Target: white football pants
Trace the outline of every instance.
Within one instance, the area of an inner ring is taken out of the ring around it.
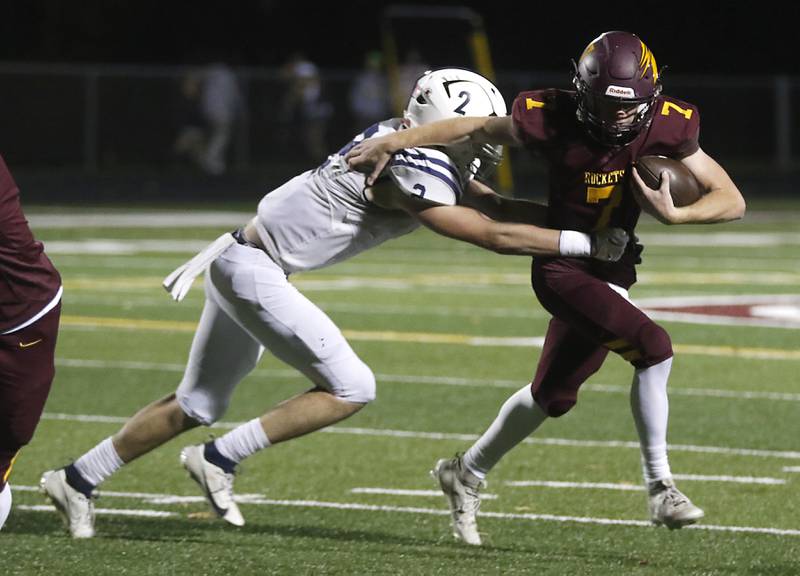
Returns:
[[[183,379],[176,392],[178,402],[187,415],[204,424],[211,424],[224,414],[235,387],[256,365],[264,349],[270,350],[275,356],[300,371],[316,385],[326,389],[339,398],[356,403],[367,403],[375,398],[375,380],[372,371],[354,352],[338,328],[325,313],[298,291],[288,280],[283,270],[261,250],[234,243],[210,265],[205,278],[206,302],[193,342]]]

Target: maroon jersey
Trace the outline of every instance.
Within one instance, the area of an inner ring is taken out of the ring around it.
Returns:
[[[0,157],[0,333],[16,327],[37,314],[54,298],[61,284],[60,276],[43,251],[43,245],[35,240],[23,213],[19,199],[19,191],[2,157]]]
[[[681,159],[699,150],[699,114],[696,106],[662,95],[655,101],[653,121],[629,145],[614,147],[606,146],[594,140],[576,118],[575,92],[555,89],[520,92],[512,105],[512,116],[515,129],[527,148],[546,162],[549,172],[548,227],[590,232],[610,227],[622,227],[632,236],[641,211],[628,188],[626,176],[632,162],[641,156],[655,154]],[[622,258],[616,263],[572,259],[564,264],[570,267],[583,267],[601,279],[627,288],[636,281],[635,268],[639,250],[632,241]]]

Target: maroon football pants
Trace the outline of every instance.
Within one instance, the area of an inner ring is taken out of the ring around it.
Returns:
[[[672,347],[668,334],[639,309],[609,286],[607,282],[592,275],[585,265],[566,259],[556,259],[540,264],[534,263],[532,278],[534,290],[540,302],[553,316],[547,331],[543,350],[532,385],[534,399],[549,416],[561,416],[575,405],[579,388],[601,366],[609,351],[614,351],[637,368],[652,366],[672,356]]]
[[[4,487],[10,473],[13,460],[20,449],[31,440],[41,416],[55,372],[54,357],[61,307],[60,302],[56,307],[31,325],[10,334],[0,335],[0,490]]]

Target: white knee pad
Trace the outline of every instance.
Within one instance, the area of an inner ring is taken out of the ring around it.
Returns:
[[[3,526],[10,513],[12,503],[11,488],[9,484],[6,484],[2,492],[0,492],[0,530]]]
[[[189,390],[183,390],[182,384],[176,392],[176,399],[183,412],[188,416],[198,422],[206,426],[209,426],[220,419],[227,410],[229,402],[229,397],[220,397],[211,391],[196,388]]]
[[[338,381],[331,387],[331,391],[336,397],[349,402],[366,404],[374,400],[376,396],[376,382],[374,374],[370,368],[364,363],[359,360],[357,363],[353,363],[347,373],[339,376]]]

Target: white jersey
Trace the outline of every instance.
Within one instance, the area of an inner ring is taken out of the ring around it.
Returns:
[[[419,226],[418,221],[405,211],[384,209],[365,197],[365,175],[348,169],[343,157],[353,146],[364,139],[387,134],[401,129],[401,119],[391,119],[372,126],[357,136],[337,153],[332,155],[319,167],[297,176],[266,195],[258,204],[256,228],[268,254],[287,273],[317,269],[344,260],[387,240],[409,233]],[[381,177],[389,177],[401,192],[434,204],[447,205],[457,204],[469,179],[468,171],[459,171],[453,161],[443,151],[430,148],[412,148],[395,154]]]

